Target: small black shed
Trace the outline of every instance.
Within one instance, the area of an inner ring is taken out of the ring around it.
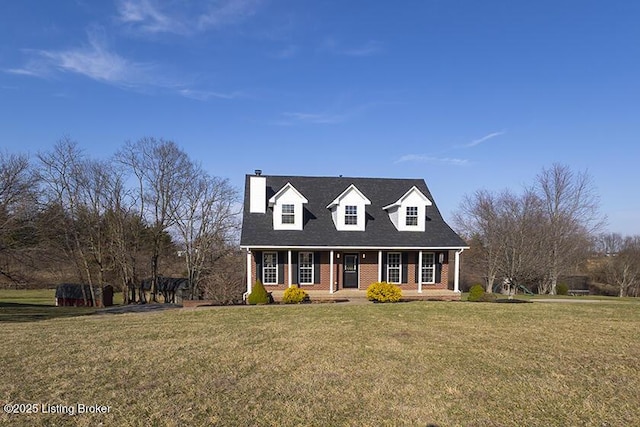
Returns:
[[[91,292],[92,288],[89,284],[62,283],[56,286],[55,300],[56,306],[108,306],[113,305],[113,287],[110,285],[105,285],[104,288],[97,286],[93,286],[93,297]],[[95,295],[95,301],[92,299]]]

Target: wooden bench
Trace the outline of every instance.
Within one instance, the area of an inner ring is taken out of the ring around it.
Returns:
[[[568,295],[573,296],[589,295],[590,290],[576,289],[570,289],[572,290],[568,290]]]

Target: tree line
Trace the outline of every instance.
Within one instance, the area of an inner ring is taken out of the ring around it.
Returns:
[[[240,207],[238,193],[226,179],[212,176],[193,160],[173,141],[149,137],[127,142],[108,160],[98,160],[88,157],[74,140],[65,137],[55,143],[51,151],[39,152],[33,159],[24,154],[0,153],[0,284],[26,287],[36,281],[73,281],[100,286],[109,282],[121,288],[126,302],[143,302],[157,299],[158,279],[163,273],[176,274],[188,278],[190,298],[202,297],[211,281],[220,280],[217,265],[229,269],[229,256],[237,256],[237,239]],[[147,292],[138,284],[150,276],[151,284]],[[234,280],[240,280],[236,270]]]
[[[532,184],[517,192],[507,189],[497,192],[478,190],[464,198],[454,217],[454,224],[460,234],[466,238],[471,247],[464,257],[467,271],[484,282],[486,292],[502,291],[510,294],[519,289],[545,294],[556,294],[559,278],[578,270],[587,271],[593,280],[616,287],[619,296],[632,295],[637,296],[640,289],[640,236],[626,237],[613,233],[602,233],[607,220],[600,211],[599,199],[591,177],[587,172],[574,172],[567,165],[555,164],[539,173]]]

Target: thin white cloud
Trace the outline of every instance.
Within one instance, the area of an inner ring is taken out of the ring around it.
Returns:
[[[269,123],[281,126],[288,126],[308,124],[319,125],[328,125],[344,123],[362,115],[367,111],[381,104],[377,102],[366,103],[346,108],[335,108],[329,109],[325,112],[311,112],[305,111],[285,112],[281,114],[281,118]]]
[[[217,28],[238,23],[254,15],[261,5],[262,0],[228,0],[224,1],[219,1],[209,2],[207,10],[204,14],[200,15],[198,21],[198,25],[201,30],[205,30],[211,28]]]
[[[8,73],[32,77],[47,78],[52,76],[56,73],[68,73],[80,75],[102,83],[128,89],[144,90],[153,89],[159,89],[164,92],[174,93],[182,97],[204,101],[215,99],[235,99],[243,96],[242,92],[220,92],[195,89],[169,76],[158,66],[154,64],[138,62],[124,58],[108,46],[103,33],[94,29],[88,32],[88,41],[83,46],[61,50],[24,50],[29,57],[26,64],[22,67],[3,70]]]
[[[145,33],[169,33],[183,35],[187,35],[212,29],[219,29],[226,26],[237,24],[254,15],[260,8],[263,0],[203,0],[196,2],[161,2],[157,0],[119,0],[117,4],[118,14],[117,20],[130,26],[135,30]]]
[[[11,68],[3,70],[7,73],[26,76],[39,77],[43,76],[44,72],[44,70],[37,69],[34,64],[33,69],[32,67],[27,65],[23,68]]]
[[[370,40],[359,46],[345,46],[333,38],[329,37],[322,42],[321,49],[336,55],[341,55],[359,57],[363,57],[375,55],[381,53],[384,47],[383,44],[375,40]]]
[[[176,92],[182,96],[188,98],[202,101],[206,101],[210,99],[224,99],[228,100],[235,99],[242,97],[244,95],[240,92],[223,93],[221,92],[208,91],[189,89],[180,89]]]
[[[286,112],[282,114],[285,119],[289,121],[293,124],[295,122],[299,123],[318,124],[334,124],[341,123],[347,120],[348,116],[347,114],[339,114],[317,113],[293,112]]]
[[[293,57],[297,54],[298,50],[299,50],[297,46],[293,45],[289,45],[275,52],[268,55],[272,58],[281,59],[288,59]]]
[[[110,50],[101,31],[94,29],[88,32],[88,41],[84,46],[62,50],[23,50],[28,57],[24,66],[5,70],[10,73],[34,77],[48,77],[57,72],[75,73],[101,82],[121,86],[137,86],[149,82],[154,68],[152,65],[128,60]]]
[[[443,163],[456,166],[463,166],[469,163],[468,159],[453,158],[445,157],[438,157],[420,154],[408,154],[401,157],[393,163],[415,162],[420,163]]]
[[[151,33],[167,32],[180,34],[186,32],[189,28],[184,26],[182,22],[173,18],[159,10],[159,5],[152,0],[120,0],[117,6],[119,14],[119,21],[137,26],[141,31]]]
[[[473,147],[478,145],[484,142],[499,136],[506,134],[506,130],[501,130],[503,131],[493,132],[488,134],[480,138],[474,140],[469,143],[464,145],[464,147]]]

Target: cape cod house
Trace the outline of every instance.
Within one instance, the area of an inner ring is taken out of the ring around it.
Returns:
[[[458,284],[460,255],[468,246],[444,221],[424,180],[414,179],[284,176],[266,176],[257,170],[255,175],[246,175],[241,246],[246,252],[248,294],[256,280],[261,280],[268,290],[282,290],[295,285],[311,291],[324,291],[331,294],[347,289],[365,290],[372,282],[383,281],[398,284],[405,291],[422,293],[431,289],[446,290],[450,281],[454,292],[459,292]]]

